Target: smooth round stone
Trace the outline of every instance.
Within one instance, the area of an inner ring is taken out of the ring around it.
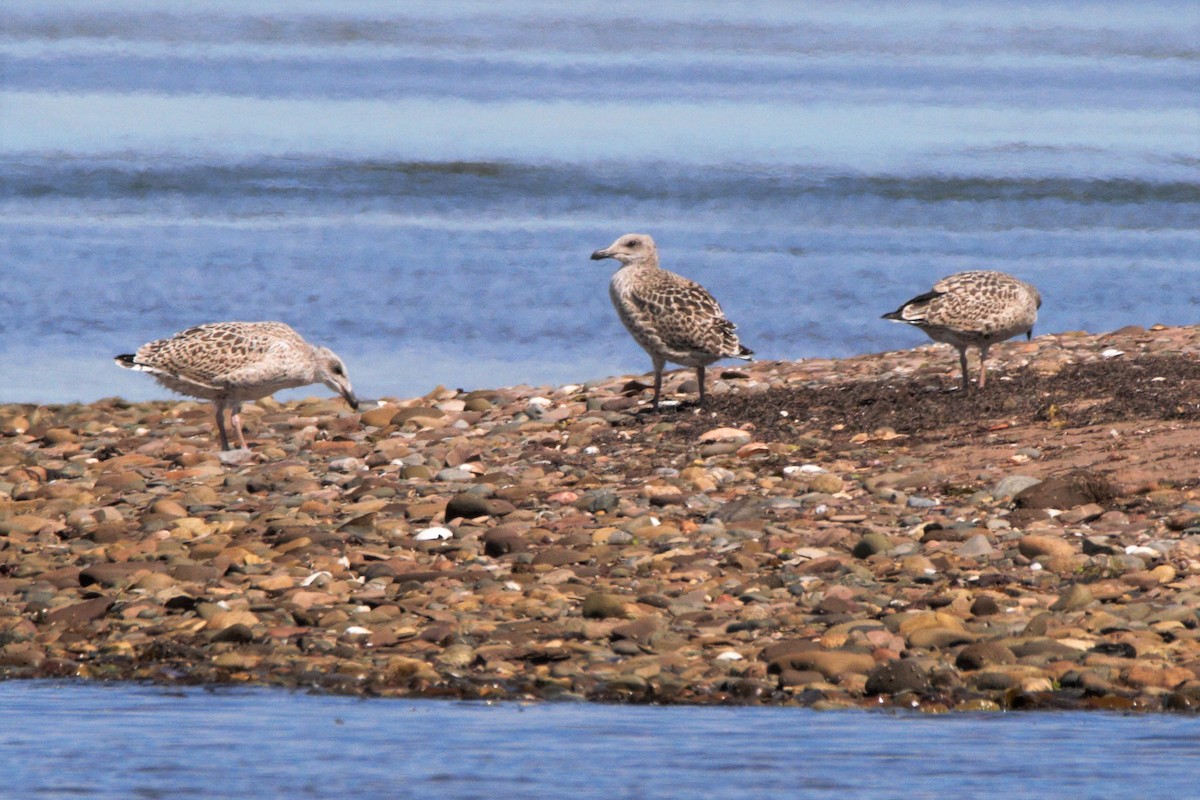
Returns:
[[[1018,551],[1027,558],[1034,559],[1045,557],[1069,557],[1075,554],[1076,550],[1072,543],[1060,537],[1043,535],[1030,535],[1022,536],[1018,544]]]
[[[459,468],[455,467],[453,468],[446,468],[441,470],[436,473],[436,480],[446,482],[466,482],[473,481],[475,476],[472,472]]]
[[[491,515],[493,511],[493,501],[477,493],[462,492],[451,498],[447,505],[445,512],[445,519],[449,521],[459,518],[471,518]]]
[[[630,640],[621,640],[613,643],[611,647],[614,653],[621,655],[634,656],[644,654],[641,646],[634,641]]]
[[[828,473],[822,473],[814,476],[809,482],[809,490],[813,492],[819,492],[827,494],[835,494],[844,490],[844,481],[838,476]]]
[[[984,594],[980,594],[973,602],[970,609],[971,614],[975,616],[990,616],[1000,613],[1001,609],[994,597]]]
[[[624,596],[599,592],[595,592],[586,596],[583,601],[581,610],[583,618],[623,618],[627,616],[626,605],[631,599]]]
[[[1001,499],[1014,496],[1018,493],[1023,490],[1041,483],[1041,479],[1030,476],[1018,475],[1014,475],[1003,478],[990,490],[994,498]]]
[[[448,647],[439,654],[435,659],[436,662],[448,667],[459,668],[464,668],[470,665],[475,659],[475,652],[469,645],[463,644],[453,644]]]
[[[852,552],[855,557],[864,559],[872,555],[889,552],[895,548],[890,538],[883,534],[877,533],[866,533],[855,546]]]
[[[134,588],[155,591],[171,587],[177,583],[176,579],[164,573],[148,573],[134,583]]]
[[[987,666],[1001,664],[1013,664],[1017,661],[1016,657],[1008,647],[996,641],[986,641],[969,644],[960,650],[955,662],[955,666],[963,670],[977,670]]]
[[[360,420],[364,426],[383,427],[389,425],[399,412],[399,409],[393,406],[379,406],[379,407],[365,411],[360,414]]]
[[[698,437],[700,442],[731,442],[739,445],[749,443],[752,439],[752,435],[746,431],[734,428],[725,427],[712,429],[702,434]]]
[[[907,659],[897,659],[880,665],[868,673],[865,690],[868,695],[888,694],[892,695],[906,691],[922,693],[930,691],[932,687],[928,673],[917,662]]]
[[[492,557],[497,557],[515,552],[519,552],[527,549],[527,545],[523,537],[514,530],[492,529],[483,536],[484,550],[485,554]]]
[[[992,555],[995,551],[986,535],[980,534],[972,537],[955,549],[955,554],[964,558],[980,558]]]
[[[1049,608],[1053,611],[1073,611],[1086,607],[1094,601],[1094,595],[1088,587],[1082,584],[1074,584],[1063,593]]]
[[[573,503],[576,508],[593,513],[603,512],[608,513],[616,511],[619,505],[619,497],[615,492],[608,490],[588,490]]]

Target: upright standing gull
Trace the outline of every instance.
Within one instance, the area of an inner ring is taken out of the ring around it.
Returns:
[[[660,268],[656,247],[651,237],[643,234],[625,234],[607,248],[592,253],[591,260],[613,258],[622,264],[610,281],[610,297],[623,324],[638,343],[651,357],[655,376],[653,407],[657,409],[660,397],[663,369],[667,361],[696,368],[699,385],[699,403],[703,406],[705,395],[705,367],[719,359],[731,357],[749,360],[753,352],[740,343],[733,324],[724,315],[718,303],[704,287],[684,277]]]
[[[910,299],[894,312],[886,314],[881,318],[912,324],[937,341],[951,344],[959,351],[962,374],[962,390],[967,393],[969,387],[966,349],[971,346],[979,347],[981,364],[978,385],[981,390],[985,385],[987,352],[991,345],[1023,333],[1030,339],[1041,303],[1039,291],[1030,284],[999,271],[969,271],[952,275],[937,282],[931,291]]]
[[[308,344],[291,326],[278,322],[221,322],[195,326],[170,337],[145,344],[136,353],[116,356],[114,360],[121,367],[150,373],[163,385],[175,392],[215,402],[216,421],[222,450],[230,449],[223,418],[224,409],[231,408],[231,419],[240,448],[246,449],[239,413],[241,402],[260,399],[283,389],[322,383],[342,395],[354,410],[358,405],[342,360],[327,348]]]

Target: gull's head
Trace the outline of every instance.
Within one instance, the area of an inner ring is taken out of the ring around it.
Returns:
[[[640,264],[657,264],[657,253],[653,239],[647,234],[630,233],[622,236],[607,248],[593,252],[591,256],[592,261],[608,258],[615,259],[623,265]]]
[[[344,362],[337,355],[327,348],[318,346],[313,348],[317,364],[317,379],[329,388],[342,395],[353,410],[357,410],[359,404],[354,394]]]

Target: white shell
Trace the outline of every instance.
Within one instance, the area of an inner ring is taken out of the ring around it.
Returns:
[[[453,534],[450,530],[444,527],[437,526],[425,529],[415,534],[414,538],[419,541],[443,540],[452,538]]]
[[[303,580],[300,585],[303,587],[307,587],[319,581],[322,581],[319,585],[323,585],[328,579],[332,579],[332,574],[328,571],[321,570],[313,573]]]

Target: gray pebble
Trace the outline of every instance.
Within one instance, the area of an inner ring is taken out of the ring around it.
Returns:
[[[475,477],[473,473],[457,468],[446,468],[436,472],[436,480],[448,482],[463,482],[472,481]]]
[[[1039,479],[1031,476],[1017,475],[1013,475],[1004,478],[997,483],[991,490],[992,496],[998,499],[1013,496],[1025,489],[1043,482]]]
[[[955,555],[966,558],[978,558],[991,555],[994,551],[991,543],[986,536],[979,534],[969,539],[956,548]]]

